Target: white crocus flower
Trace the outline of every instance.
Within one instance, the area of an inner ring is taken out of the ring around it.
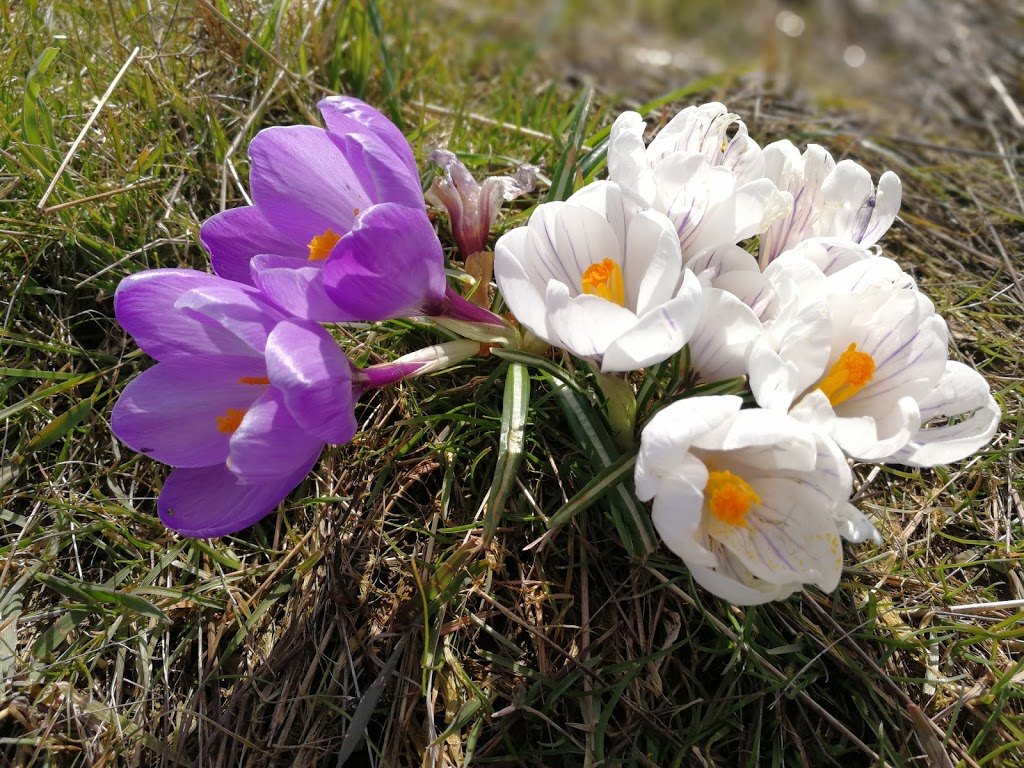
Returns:
[[[716,595],[737,604],[756,604],[784,598],[808,583],[830,592],[837,586],[842,566],[841,532],[860,539],[876,536],[869,522],[847,502],[853,485],[849,468],[839,449],[821,434],[785,414],[758,409],[741,410],[742,399],[732,396],[681,399],[658,412],[643,429],[635,473],[636,493],[641,500],[653,500],[653,522],[667,547],[684,560],[697,582]]]
[[[792,202],[790,194],[779,192],[774,183],[763,176],[763,163],[760,150],[743,128],[731,139],[726,135],[730,125],[742,125],[734,115],[726,113],[721,105],[713,104],[683,111],[646,147],[643,138],[645,123],[639,114],[631,112],[622,113],[612,126],[608,148],[608,178],[619,184],[647,207],[663,213],[672,221],[680,241],[684,261],[700,256],[710,250],[734,244],[761,232],[773,221],[787,212]]]
[[[831,247],[851,243],[866,247],[874,245],[893,223],[901,203],[901,181],[889,170],[880,177],[877,192],[867,170],[851,160],[843,160],[837,164],[829,152],[820,146],[811,144],[803,154],[787,139],[765,146],[763,153],[766,177],[792,196],[793,206],[789,213],[773,222],[760,238],[759,259],[762,269],[784,252],[802,242],[814,238],[825,238]]]
[[[879,256],[858,261],[827,276],[790,253],[773,264],[771,269],[790,275],[803,293],[824,299],[828,323],[804,329],[797,350],[804,349],[804,354],[783,355],[756,344],[750,355],[750,386],[760,406],[784,411],[829,433],[847,455],[866,462],[894,461],[923,467],[962,459],[988,442],[998,425],[1000,411],[981,375],[947,357],[948,328],[928,298],[912,288],[913,282],[893,261]],[[935,422],[951,419],[955,422],[941,425]]]
[[[689,339],[700,316],[701,286],[694,273],[683,268],[678,239],[671,223],[661,213],[643,210],[612,182],[595,182],[574,193],[567,201],[542,204],[534,211],[527,225],[508,232],[498,240],[495,251],[495,277],[505,301],[520,323],[546,342],[599,364],[603,372],[631,371],[661,361],[678,352]]]

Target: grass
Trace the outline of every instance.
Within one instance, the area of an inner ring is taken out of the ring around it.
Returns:
[[[331,451],[280,512],[236,536],[209,542],[174,537],[155,518],[155,498],[167,470],[123,449],[109,433],[109,411],[122,385],[148,364],[113,321],[111,297],[119,279],[142,268],[207,265],[197,239],[199,223],[222,207],[245,203],[248,140],[265,125],[315,121],[315,100],[332,91],[362,96],[400,120],[420,159],[446,141],[482,175],[533,162],[551,179],[567,144],[580,89],[560,75],[607,65],[579,58],[570,2],[530,19],[509,6],[491,16],[469,6],[288,1],[164,3],[122,0],[101,4],[0,0],[0,159],[1,414],[4,424],[0,478],[0,753],[5,764],[27,766],[332,765],[348,754],[350,765],[746,765],[1024,766],[1024,586],[1021,575],[1021,259],[1020,133],[999,103],[956,81],[922,80],[942,94],[925,120],[897,111],[884,129],[864,128],[860,101],[811,102],[736,71],[597,92],[582,136],[593,142],[619,109],[686,86],[683,101],[721,99],[747,117],[758,140],[818,141],[879,171],[897,170],[907,189],[902,220],[885,242],[949,318],[954,353],[986,374],[1006,414],[990,448],[956,466],[919,471],[862,468],[858,504],[878,518],[886,544],[850,547],[840,589],[746,610],[733,609],[694,587],[681,563],[661,550],[646,559],[629,556],[606,516],[584,511],[532,550],[548,519],[595,474],[572,435],[550,380],[531,367],[522,465],[502,510],[484,504],[497,464],[508,363],[493,357],[365,397],[358,412],[363,429],[353,444]],[[368,360],[389,359],[440,337],[416,325],[394,324],[351,330],[345,348]],[[990,60],[962,50],[961,70],[993,71],[1011,84],[1000,45],[1015,28],[993,10]],[[547,187],[518,204],[502,226],[518,224]],[[674,5],[652,4],[647,13],[687,22]],[[697,3],[691,21],[708,25],[713,4]]]

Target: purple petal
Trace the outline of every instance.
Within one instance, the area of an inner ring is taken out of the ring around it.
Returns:
[[[250,183],[253,200],[270,224],[286,237],[300,243],[306,243],[330,229],[339,236],[350,230],[360,211],[367,209],[374,202],[368,194],[373,181],[361,177],[345,158],[336,138],[326,131],[312,126],[290,126],[265,129],[254,138],[249,147],[251,162]]]
[[[250,289],[216,276],[192,270],[180,269],[158,269],[144,271],[124,278],[116,290],[114,303],[117,320],[145,353],[158,360],[197,354],[242,356],[253,353],[252,348],[232,332],[203,318],[178,310],[175,305],[184,294],[197,289],[216,289],[226,285],[242,296]]]
[[[227,279],[251,285],[250,260],[258,254],[272,254],[282,256],[295,256],[304,259],[308,257],[308,248],[306,244],[295,241],[283,235],[271,225],[254,205],[227,210],[212,217],[203,224],[200,231],[201,242],[211,256],[211,265],[216,274]]]
[[[301,428],[285,406],[283,394],[272,388],[254,402],[231,437],[227,467],[246,483],[260,484],[274,481],[284,475],[289,474],[312,453],[319,453],[325,441]]]
[[[268,387],[259,385],[266,372],[259,358],[197,357],[162,362],[143,372],[125,387],[111,414],[111,428],[118,438],[130,448],[163,463],[178,467],[200,467],[223,463],[228,455],[230,433],[218,428],[218,420],[229,416],[229,410],[244,412]],[[245,379],[256,380],[245,384]]]
[[[273,386],[280,392],[291,415],[301,428],[327,443],[340,444],[350,441],[357,430],[354,408],[355,400],[351,378],[351,365],[332,337],[323,328],[312,322],[284,321],[275,328],[268,339],[266,353],[268,375]]]
[[[352,134],[335,139],[349,163],[362,180],[370,184],[366,189],[375,203],[392,202],[413,207],[426,208],[418,171],[410,173],[399,158],[380,138],[367,134]]]
[[[424,210],[387,203],[373,207],[361,216],[355,228],[336,245],[323,267],[323,280],[327,293],[348,316],[365,321],[377,321],[419,314],[439,314],[445,293],[444,258],[441,246]]]
[[[175,304],[175,309],[182,313],[196,318],[208,327],[219,328],[232,334],[249,346],[250,351],[261,353],[265,345],[267,336],[276,324],[284,318],[283,314],[262,300],[256,292],[245,286],[222,279],[219,283],[200,286],[182,294]]]
[[[306,476],[319,458],[319,447],[287,474],[261,484],[243,484],[222,464],[207,467],[175,469],[165,482],[158,501],[158,509],[161,520],[167,527],[183,535],[196,538],[218,537],[239,531],[253,524],[273,511],[278,505]]]
[[[418,177],[418,172],[412,150],[407,140],[395,124],[377,110],[356,98],[345,96],[331,96],[318,103],[318,107],[329,131],[339,137],[352,133],[370,133],[376,136],[387,145],[411,174]]]
[[[349,322],[362,319],[350,316],[339,308],[326,292],[323,283],[321,267],[317,263],[280,256],[262,255],[254,258],[251,265],[254,282],[265,298],[288,314],[297,318],[313,320],[319,322]]]

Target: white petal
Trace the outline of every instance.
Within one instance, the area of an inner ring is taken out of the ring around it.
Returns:
[[[565,201],[569,209],[577,206],[589,209],[607,221],[614,233],[614,238],[610,241],[617,246],[625,243],[628,224],[642,208],[635,201],[624,195],[620,186],[610,181],[603,180],[593,182],[584,186]]]
[[[695,581],[713,594],[735,605],[758,605],[777,600],[782,600],[802,588],[802,583],[775,584],[757,579],[744,567],[740,561],[729,553],[719,557],[719,566],[714,568],[692,564],[688,566]]]
[[[883,542],[882,536],[866,516],[850,503],[841,503],[836,506],[834,513],[839,532],[842,538],[853,543],[861,543],[869,540],[880,546]]]
[[[678,237],[670,221],[664,216],[654,211],[646,211],[636,216],[630,223],[627,236],[623,275],[626,297],[626,306],[634,309],[638,315],[643,315],[651,309],[669,300],[675,293],[680,280],[682,264]]]
[[[615,121],[611,129],[607,154],[608,178],[640,197],[648,205],[653,204],[656,191],[654,176],[647,154],[643,138],[646,125],[642,117],[636,112],[623,112]]]
[[[735,271],[760,272],[756,261],[749,253],[742,248],[734,244],[727,244],[720,247],[707,250],[691,259],[684,265],[700,277],[704,277],[705,271],[712,281],[724,274]]]
[[[880,178],[877,191],[867,224],[859,239],[860,244],[870,246],[877,242],[880,238],[891,226],[899,210],[901,203],[902,189],[900,179],[892,171],[886,171]]]
[[[861,210],[866,206],[874,191],[870,175],[863,167],[851,160],[840,161],[822,183],[822,207],[820,221],[820,235],[838,237],[858,241],[857,232]]]
[[[722,543],[757,577],[773,583],[809,582],[816,584],[825,591],[832,591],[838,583],[842,565],[842,547],[836,526],[827,509],[822,508],[819,497],[799,482],[783,478],[760,478],[751,483],[762,502],[747,515],[746,526],[731,525],[711,516],[708,522],[709,535]]]
[[[679,351],[689,340],[701,317],[702,292],[700,284],[695,275],[687,269],[682,287],[676,297],[655,307],[640,317],[638,322],[615,339],[605,350],[602,365],[602,372],[612,372],[636,370],[664,360]]]
[[[754,341],[748,360],[749,384],[752,394],[760,407],[785,413],[789,410],[794,400],[802,390],[797,386],[801,376],[800,368],[793,362],[784,359],[775,351],[769,339],[761,337]]]
[[[705,288],[703,296],[703,308],[701,320],[689,341],[690,364],[704,382],[713,382],[747,374],[747,363],[752,346],[762,333],[761,324],[751,309],[730,293],[716,288]]]
[[[707,482],[707,469],[694,456],[688,455],[686,460],[694,465],[687,474],[693,477],[697,482],[681,475],[664,479],[654,500],[652,519],[653,524],[666,546],[689,565],[716,566],[717,559],[707,546],[707,537],[702,528],[702,522],[704,498],[703,489]],[[695,472],[698,463],[703,472]]]
[[[553,343],[547,325],[544,299],[537,287],[530,279],[522,263],[526,247],[528,235],[527,227],[519,227],[508,232],[499,239],[495,247],[494,275],[501,294],[509,308],[521,324],[549,343]]]
[[[971,416],[954,424],[939,426],[926,426],[915,433],[908,445],[894,455],[893,460],[914,466],[934,466],[960,460],[980,449],[989,442],[998,427],[1001,416],[1000,408],[990,393],[988,384],[980,374],[961,363],[950,360],[936,388],[920,401],[922,422],[953,417],[973,412]]]
[[[594,295],[579,295],[571,298],[567,286],[552,280],[548,285],[545,301],[547,309],[548,328],[558,345],[578,356],[590,359],[600,359],[611,342],[638,323],[638,318],[627,309]]]
[[[697,436],[693,441],[693,447],[723,452],[723,461],[737,462],[755,471],[768,473],[793,472],[805,472],[814,470],[819,456],[814,433],[804,425],[782,413],[756,408],[743,410],[729,421],[728,429],[715,434]]]
[[[728,429],[728,421],[741,410],[742,399],[735,396],[708,396],[688,398],[674,402],[656,413],[642,430],[638,464],[642,462],[651,467],[658,467],[663,474],[671,472],[681,456],[687,452],[695,440],[710,433],[719,434]]]
[[[623,247],[609,221],[600,214],[586,207],[565,204],[556,214],[554,230],[555,238],[555,254],[562,266],[562,271],[572,279],[565,283],[573,296],[582,292],[582,276],[590,266],[609,259],[621,267],[623,259]]]

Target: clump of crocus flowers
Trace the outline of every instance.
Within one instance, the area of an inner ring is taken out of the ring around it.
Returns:
[[[947,326],[910,277],[878,245],[900,210],[901,182],[889,171],[875,185],[866,169],[812,144],[802,152],[786,140],[760,148],[739,118],[717,102],[685,108],[647,143],[643,116],[627,111],[614,122],[607,148],[607,178],[583,186],[565,200],[536,205],[523,225],[506,231],[494,245],[493,275],[514,323],[489,311],[489,285],[469,301],[447,281],[445,254],[428,214],[413,151],[394,124],[360,100],[334,96],[319,103],[325,125],[266,128],[250,144],[252,205],[221,212],[201,227],[214,274],[180,269],[152,270],[125,278],[114,297],[118,321],[157,363],[127,385],[111,416],[114,431],[127,446],[173,467],[157,505],[164,524],[187,536],[210,537],[236,532],[272,512],[314,467],[325,446],[347,443],[359,431],[356,404],[363,391],[455,365],[495,345],[546,344],[582,361],[603,390],[627,394],[654,365],[680,364],[676,387],[632,422],[636,408],[618,411],[620,442],[636,453],[634,488],[639,499],[652,502],[653,527],[704,588],[739,605],[782,599],[810,584],[829,592],[839,583],[845,541],[881,541],[880,533],[852,503],[851,460],[929,467],[965,458],[988,443],[1001,413],[983,377],[948,357]],[[431,158],[442,170],[427,196],[447,210],[455,242],[467,263],[486,251],[500,204],[534,188],[533,168],[478,183],[454,154],[439,149]],[[334,325],[424,317],[461,337],[366,369],[353,365],[330,330]],[[741,377],[741,393],[701,396],[695,390]],[[489,284],[489,268],[476,277]]]

